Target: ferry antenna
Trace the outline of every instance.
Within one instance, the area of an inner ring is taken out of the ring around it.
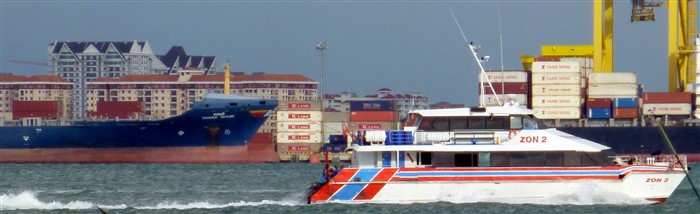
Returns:
[[[499,106],[503,105],[497,95],[493,86],[491,82],[487,77],[483,67],[480,60],[477,55],[476,52],[477,45],[469,42],[456,17],[451,9],[452,8],[448,8],[452,16],[452,17],[461,33],[462,37],[469,48],[471,53],[474,58],[474,59],[479,67],[481,76],[481,81],[480,85],[481,91],[483,94],[485,92],[483,84],[485,80],[488,84],[493,94],[496,95],[496,102],[497,100]],[[481,107],[485,106],[485,96],[482,96],[480,100],[480,105]]]

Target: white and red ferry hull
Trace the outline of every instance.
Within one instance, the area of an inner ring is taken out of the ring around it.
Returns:
[[[686,176],[680,168],[673,168],[653,166],[613,166],[609,167],[587,167],[497,168],[493,167],[463,168],[345,168],[330,181],[308,198],[311,203],[328,202],[408,203],[434,202],[438,201],[461,202],[499,202],[536,203],[542,200],[562,196],[576,195],[584,191],[588,195],[617,195],[629,198],[648,200],[654,203],[664,203]]]

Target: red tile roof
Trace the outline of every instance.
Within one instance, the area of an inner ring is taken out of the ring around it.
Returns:
[[[53,82],[62,83],[66,83],[70,82],[64,79],[63,79],[58,76],[50,75],[36,75],[28,77],[24,76],[12,75],[0,75],[0,82]]]

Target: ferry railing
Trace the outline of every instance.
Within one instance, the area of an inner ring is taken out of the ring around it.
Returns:
[[[414,132],[415,140],[415,144],[496,144],[501,143],[502,140],[506,140],[508,136],[508,132],[506,131],[501,132],[497,131],[479,130],[453,130],[455,131],[443,132],[419,131]]]
[[[683,166],[687,170],[687,155],[659,155],[637,154],[632,154],[630,155],[624,155],[616,156],[616,164],[621,165],[655,165],[660,166],[679,167]]]

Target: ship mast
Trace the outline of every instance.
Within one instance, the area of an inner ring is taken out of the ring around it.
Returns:
[[[488,79],[484,69],[481,63],[483,61],[487,61],[489,57],[486,56],[479,58],[476,53],[479,49],[479,45],[468,41],[465,34],[450,7],[449,9],[451,14],[454,20],[457,25],[464,40],[467,43],[471,53],[479,67],[481,76],[480,87],[482,93],[485,93],[484,84],[483,84],[485,80],[488,84],[493,94],[494,94],[499,106],[503,105],[498,97],[498,95],[495,91],[493,86],[490,80]],[[486,103],[485,100],[485,96],[481,96],[479,106],[484,107]]]
[[[230,69],[231,65],[228,63],[227,62],[224,66],[224,94],[230,94]]]

